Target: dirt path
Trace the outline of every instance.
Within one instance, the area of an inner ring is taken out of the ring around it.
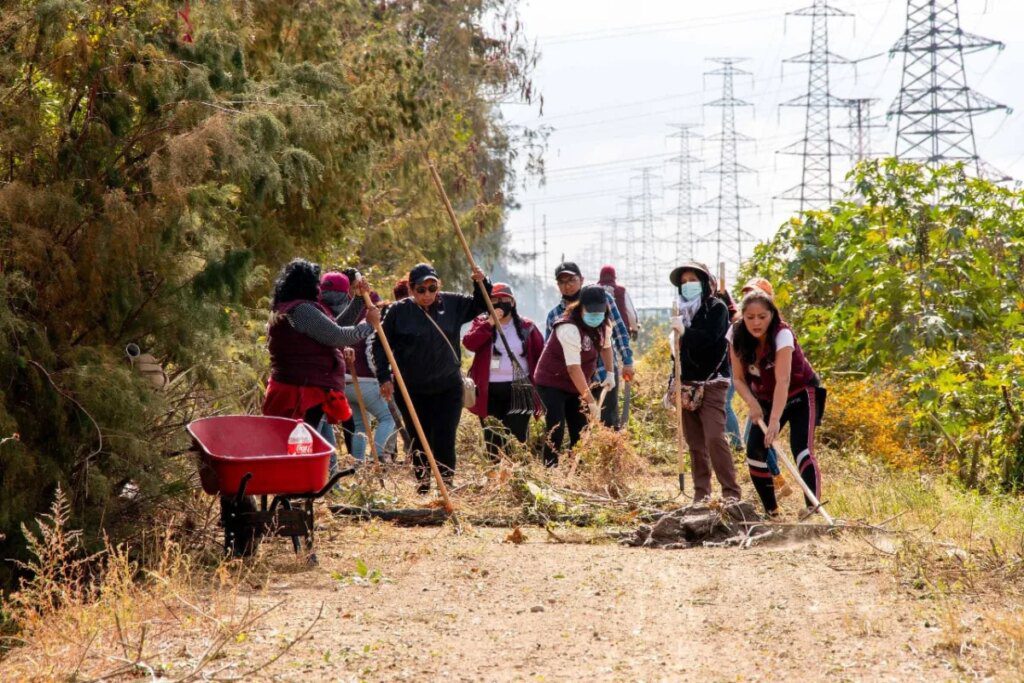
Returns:
[[[446,529],[397,529],[384,524],[356,525],[340,523],[322,539],[320,568],[279,573],[252,598],[259,607],[284,601],[230,656],[247,665],[303,630],[324,603],[323,616],[310,638],[299,643],[283,658],[258,674],[276,680],[616,680],[949,680],[956,676],[935,653],[941,634],[924,606],[899,596],[890,577],[859,540],[824,541],[779,548],[666,551],[626,549],[612,544],[569,545],[550,542],[542,529],[528,529],[525,544],[504,543],[506,530],[478,530],[458,537]],[[357,559],[367,566],[360,578]]]

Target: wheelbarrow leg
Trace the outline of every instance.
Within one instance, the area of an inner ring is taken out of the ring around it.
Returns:
[[[293,535],[290,537],[295,554],[299,554],[301,550],[299,536]],[[293,509],[290,502],[287,498],[281,498],[279,499],[275,499],[275,503],[279,500],[282,508],[289,511]]]
[[[305,538],[305,543],[307,554],[307,563],[310,567],[319,565],[317,556],[314,550],[314,516],[313,512],[314,508],[314,504],[312,498],[306,502],[305,508],[306,516],[306,526],[307,532]]]

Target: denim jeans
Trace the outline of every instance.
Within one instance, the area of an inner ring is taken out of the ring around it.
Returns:
[[[390,456],[396,452],[396,425],[386,400],[382,398],[376,378],[359,378],[359,385],[368,416],[376,421],[374,440],[379,459],[383,462],[390,460]],[[364,424],[353,384],[348,381],[344,390],[353,411],[354,431],[351,455],[358,461],[364,461],[368,447],[367,428]]]
[[[740,448],[746,442],[741,437],[738,419],[733,407],[733,399],[736,393],[734,383],[730,382],[726,397],[725,407],[726,417],[726,431],[730,444],[734,448]],[[747,430],[749,433],[749,425]]]

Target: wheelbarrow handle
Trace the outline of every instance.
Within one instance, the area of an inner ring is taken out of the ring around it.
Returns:
[[[310,497],[314,499],[323,497],[335,486],[340,479],[346,476],[350,476],[356,474],[356,468],[348,468],[338,472],[332,476],[324,487]]]

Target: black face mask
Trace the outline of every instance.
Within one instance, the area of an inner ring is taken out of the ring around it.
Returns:
[[[511,302],[498,302],[494,304],[495,309],[502,311],[506,317],[512,312],[513,306]]]

